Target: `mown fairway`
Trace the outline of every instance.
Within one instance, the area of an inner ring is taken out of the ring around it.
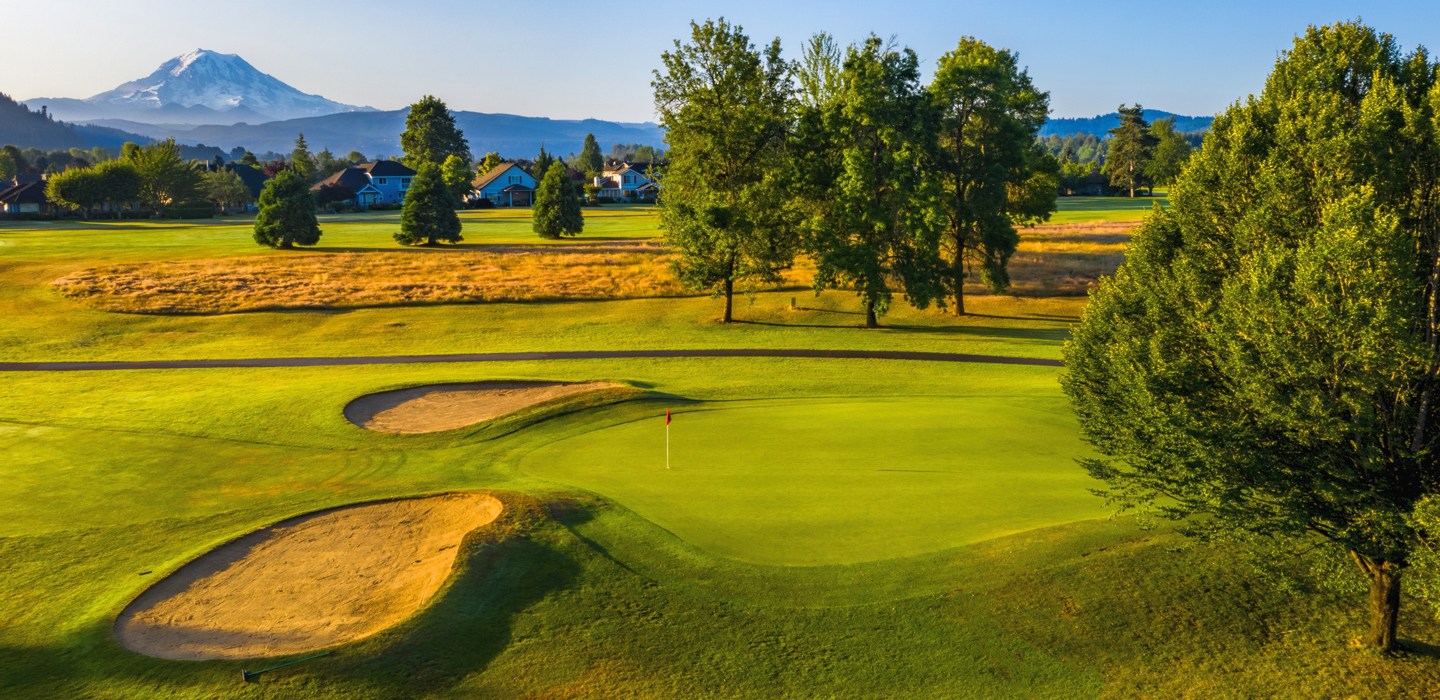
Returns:
[[[619,360],[306,368],[0,374],[0,696],[9,697],[712,697],[1003,697],[1363,695],[1377,683],[1399,695],[1428,696],[1440,688],[1440,669],[1425,652],[1384,661],[1344,646],[1360,628],[1358,597],[1326,591],[1295,599],[1253,579],[1231,550],[1188,546],[1167,530],[1141,531],[1129,520],[1112,521],[1074,460],[1086,453],[1051,368],[905,361],[755,358]],[[205,358],[647,348],[788,348],[917,350],[1054,358],[1084,299],[976,296],[970,318],[897,308],[881,331],[862,331],[852,296],[791,287],[737,302],[738,325],[716,325],[717,301],[704,297],[455,305],[179,316],[110,314],[60,296],[49,283],[78,270],[109,263],[288,255],[254,247],[244,220],[190,223],[0,224],[0,360]],[[293,514],[364,500],[461,489],[496,489],[527,514],[518,533],[476,535],[449,587],[418,618],[243,688],[237,671],[264,663],[160,661],[124,651],[110,633],[119,610],[159,577],[222,542]],[[490,379],[624,382],[650,392],[643,398],[593,409],[428,435],[382,435],[348,424],[340,409],[358,395],[400,387]],[[393,249],[394,215],[324,219],[321,253]],[[537,244],[523,211],[466,213],[466,246]],[[580,241],[646,239],[655,234],[649,209],[595,210]],[[1404,626],[1418,640],[1440,640],[1440,629],[1414,612]],[[674,409],[672,469],[664,469],[664,408]],[[1089,208],[1073,222],[1130,216]]]

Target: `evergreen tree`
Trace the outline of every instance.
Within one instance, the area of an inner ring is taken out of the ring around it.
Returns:
[[[444,102],[432,96],[427,95],[411,106],[406,121],[406,127],[401,136],[401,145],[405,153],[404,161],[407,166],[418,170],[424,164],[442,165],[448,156],[455,155],[469,163],[471,155],[468,143]]]
[[[1136,190],[1146,186],[1151,181],[1145,174],[1156,140],[1144,118],[1142,105],[1137,104],[1132,107],[1122,105],[1118,108],[1121,124],[1110,131],[1109,148],[1105,159],[1104,170],[1114,187],[1128,190],[1129,196],[1133,199]]]
[[[604,168],[604,157],[593,133],[587,133],[576,165],[589,179],[600,175]]]
[[[1437,66],[1422,49],[1402,59],[1393,39],[1356,22],[1309,29],[1278,61],[1259,96],[1237,103],[1215,120],[1202,148],[1173,185],[1170,209],[1154,211],[1135,234],[1117,274],[1102,281],[1065,351],[1064,385],[1087,438],[1104,456],[1084,462],[1119,508],[1153,510],[1186,523],[1188,533],[1274,546],[1272,551],[1351,559],[1361,576],[1346,580],[1339,568],[1329,569],[1330,584],[1365,580],[1371,593],[1369,645],[1384,650],[1395,645],[1403,571],[1428,559],[1433,582],[1437,544],[1431,516],[1440,485],[1440,254],[1440,212]]]
[[[550,166],[555,160],[544,148],[543,143],[532,165],[531,171],[537,180],[544,177],[548,173]]]
[[[1048,93],[1037,90],[1013,52],[995,49],[977,39],[965,37],[956,49],[941,57],[930,91],[938,116],[939,149],[934,170],[940,177],[946,221],[944,249],[947,260],[945,280],[954,301],[954,314],[965,314],[964,289],[969,263],[978,263],[982,278],[993,291],[1000,292],[1009,286],[1008,263],[1020,241],[1016,225],[1031,225],[1046,220],[1054,209],[1059,166],[1035,144],[1036,135],[1048,116]]]
[[[406,194],[401,214],[401,230],[394,235],[395,240],[403,245],[424,245],[433,246],[441,241],[455,243],[461,242],[461,223],[455,211],[457,204],[445,182],[439,167],[432,163],[424,163],[418,170]]]
[[[568,168],[563,163],[555,161],[546,170],[537,188],[533,210],[533,230],[542,237],[554,239],[564,236],[575,236],[582,232],[584,224],[580,203],[580,192]]]
[[[723,323],[733,319],[733,294],[737,282],[773,283],[794,258],[795,239],[784,202],[790,197],[783,180],[786,162],[787,105],[791,88],[778,39],[758,51],[740,28],[721,20],[692,25],[691,41],[662,54],[663,71],[656,71],[653,83],[656,107],[667,134],[669,164],[664,174],[660,216],[666,242],[680,254],[675,268],[680,279],[691,288],[711,291],[724,297]],[[583,152],[581,167],[590,167]]]
[[[290,249],[297,245],[314,245],[318,243],[321,233],[315,211],[316,204],[310,189],[310,182],[295,169],[285,168],[267,182],[258,199],[258,212],[254,226],[254,239],[258,244],[281,249]]]
[[[308,181],[313,182],[316,178],[319,168],[315,158],[311,153],[303,133],[299,133],[290,156],[289,166],[298,172]]]

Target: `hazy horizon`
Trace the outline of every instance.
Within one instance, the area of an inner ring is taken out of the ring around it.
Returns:
[[[1051,92],[1052,117],[1089,117],[1110,112],[1123,102],[1189,115],[1209,115],[1260,89],[1276,58],[1306,26],[1362,17],[1355,2],[1253,3],[1219,2],[1195,9],[1159,5],[1137,13],[1096,13],[1079,6],[1052,7],[1034,0],[1006,4],[920,0],[898,14],[893,7],[852,2],[768,4],[751,0],[654,7],[630,16],[567,0],[548,2],[541,6],[497,5],[477,14],[474,4],[444,0],[400,6],[366,0],[319,0],[297,7],[275,0],[255,0],[240,14],[219,12],[202,3],[173,0],[134,0],[122,8],[104,0],[20,4],[7,12],[15,31],[10,55],[43,57],[0,79],[0,90],[17,99],[89,97],[153,72],[163,61],[198,48],[239,55],[257,68],[303,91],[341,102],[388,110],[404,107],[425,93],[443,98],[452,109],[569,119],[593,118],[632,122],[655,120],[649,84],[661,52],[688,35],[688,21],[722,16],[744,27],[758,46],[777,36],[791,59],[810,34],[829,30],[843,45],[874,32],[917,50],[927,71],[966,34],[1017,52],[1039,88]],[[1440,8],[1418,1],[1365,8],[1364,21],[1394,35],[1403,50],[1440,43]],[[67,49],[52,48],[57,33],[34,30],[46,26],[65,27]],[[420,52],[405,46],[423,36]]]

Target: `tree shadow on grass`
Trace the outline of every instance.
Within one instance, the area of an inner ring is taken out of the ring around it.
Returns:
[[[1000,338],[1016,340],[1033,340],[1051,342],[1062,342],[1071,336],[1068,328],[1032,328],[962,325],[937,326],[881,323],[878,328],[868,329],[861,323],[787,323],[783,322],[736,319],[734,324],[784,328],[845,329],[861,331],[882,331],[887,330],[923,334]]]
[[[484,671],[510,644],[515,617],[552,593],[568,587],[579,575],[580,565],[545,542],[524,532],[496,541],[484,542],[468,557],[462,572],[440,598],[397,633],[376,638],[384,649],[343,671],[344,676],[373,688],[384,689],[380,694],[389,697],[408,697],[427,690],[446,688],[467,676]]]

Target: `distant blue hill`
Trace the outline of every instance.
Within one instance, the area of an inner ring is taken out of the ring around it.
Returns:
[[[356,149],[371,156],[401,154],[400,139],[408,110],[349,112],[256,124],[209,125],[167,124],[148,124],[124,120],[97,120],[90,124],[132,131],[155,139],[172,138],[183,144],[206,144],[228,150],[239,145],[256,153],[266,152],[289,153],[298,133],[303,132],[312,151],[327,149],[339,155]],[[454,116],[477,159],[490,151],[497,151],[506,158],[530,158],[538,152],[542,144],[552,153],[565,154],[580,151],[587,133],[594,133],[603,151],[615,144],[639,144],[663,147],[663,130],[654,123],[624,123],[599,120],[560,120],[537,117],[455,111]]]
[[[1120,120],[1118,112],[1087,118],[1055,118],[1048,121],[1037,134],[1042,137],[1051,135],[1066,136],[1077,134],[1088,134],[1103,138],[1107,136],[1109,131],[1119,126]],[[1160,118],[1175,117],[1175,129],[1180,132],[1199,132],[1208,130],[1215,117],[1209,116],[1202,117],[1179,115],[1164,111],[1146,109],[1143,114],[1147,122],[1153,122]]]

